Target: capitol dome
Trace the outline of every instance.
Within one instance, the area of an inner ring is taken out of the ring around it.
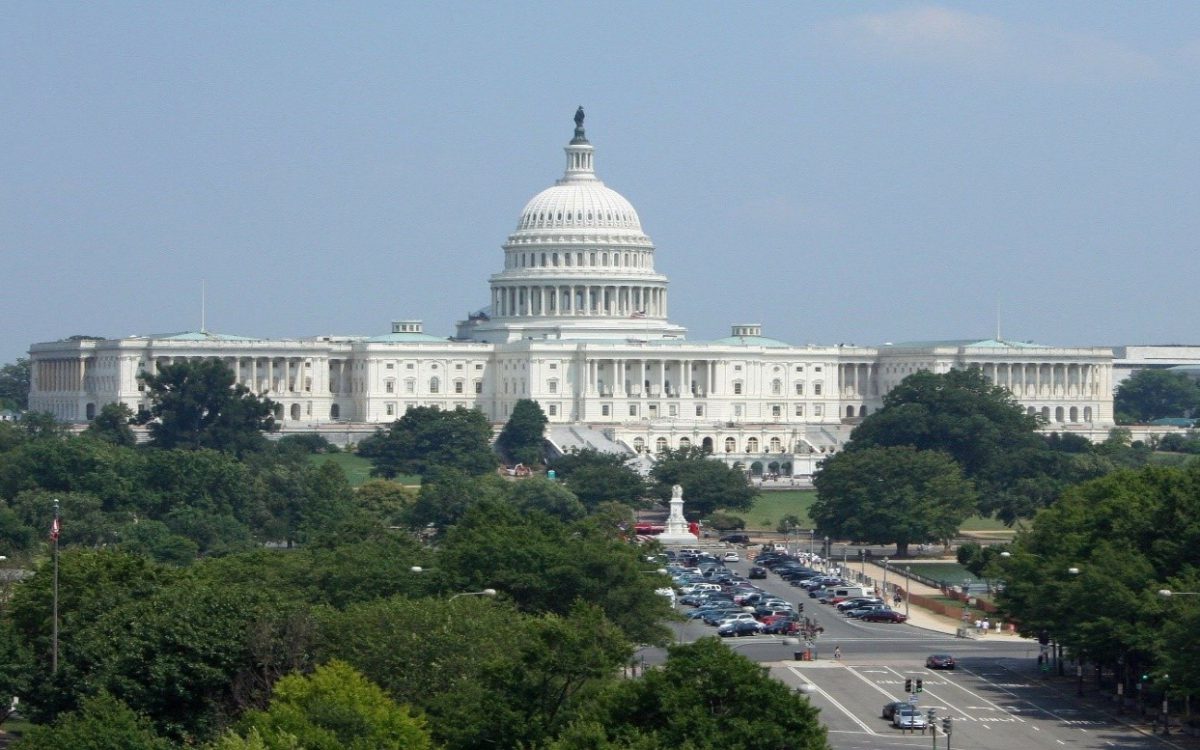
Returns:
[[[524,208],[517,226],[517,231],[543,229],[566,231],[589,229],[605,231],[643,233],[637,211],[628,200],[593,177],[589,180],[566,178],[532,198]]]

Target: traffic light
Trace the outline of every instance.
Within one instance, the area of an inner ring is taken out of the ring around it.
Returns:
[[[923,692],[923,683],[922,679],[918,678],[916,682],[915,688],[917,693]]]
[[[942,729],[944,734],[949,735],[952,733],[952,717],[944,717],[942,720]]]
[[[905,693],[912,693],[913,680],[910,678],[905,679]]]

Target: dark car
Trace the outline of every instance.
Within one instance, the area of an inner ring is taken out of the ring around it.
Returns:
[[[844,613],[848,618],[855,619],[859,619],[869,614],[889,610],[890,608],[885,605],[868,605],[847,611]]]
[[[956,666],[956,662],[953,656],[946,654],[935,654],[927,657],[925,664],[926,668],[931,669],[942,669],[953,670]]]
[[[737,533],[732,534],[728,534],[720,537],[718,541],[737,544],[744,544],[748,545],[750,541],[748,534]]]
[[[724,624],[719,627],[717,631],[718,635],[722,637],[738,637],[750,635],[757,635],[761,633],[763,629],[762,624],[755,621],[738,621]]]
[[[747,578],[752,579],[763,579],[767,578],[767,572],[766,568],[759,566],[754,566],[750,568]]]
[[[877,597],[856,597],[851,599],[848,599],[835,605],[838,610],[843,612],[861,607],[884,604],[883,600]]]
[[[909,705],[906,701],[895,701],[884,704],[882,711],[882,718],[888,720],[892,720],[896,711],[900,708]]]
[[[904,623],[908,618],[903,614],[892,610],[879,610],[861,615],[858,619],[864,622]]]
[[[784,616],[776,616],[769,622],[763,624],[762,634],[779,635],[797,635],[800,631],[800,624],[797,620],[788,618]]]

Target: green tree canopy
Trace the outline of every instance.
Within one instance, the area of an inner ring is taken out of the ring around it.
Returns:
[[[553,460],[551,464],[557,479],[564,481],[566,485],[589,510],[593,510],[602,503],[611,501],[633,506],[639,505],[646,491],[645,483],[640,474],[630,465],[628,457],[613,453],[607,453],[588,448],[563,455]]]
[[[712,458],[707,452],[696,446],[674,450],[667,450],[659,454],[651,472],[651,477],[656,483],[653,489],[653,494],[665,501],[670,499],[673,485],[682,485],[685,503],[684,510],[689,517],[695,519],[705,517],[717,509],[736,510],[749,510],[759,493],[742,472]]]
[[[265,444],[264,432],[274,428],[274,403],[267,399],[258,397],[236,381],[234,373],[220,360],[209,359],[162,366],[157,374],[142,375],[151,403],[149,429],[154,447],[191,449],[208,448],[240,455],[262,449]]]
[[[12,745],[12,750],[171,750],[173,744],[156,734],[149,721],[109,694],[103,693],[85,700],[78,710],[65,713],[54,725],[30,727],[17,742]]]
[[[105,404],[98,414],[84,431],[85,435],[117,445],[131,447],[136,444],[136,438],[130,425],[133,421],[133,412],[126,404],[118,402]]]
[[[526,399],[519,399],[515,404],[508,420],[497,439],[497,448],[512,461],[531,466],[540,462],[547,418],[537,401]]]
[[[826,731],[819,722],[817,709],[785,684],[770,677],[762,667],[722,645],[716,638],[704,638],[690,644],[670,647],[667,663],[661,669],[649,670],[641,679],[616,682],[596,703],[591,713],[583,713],[550,747],[554,750],[580,748],[664,750],[671,748],[689,748],[693,750],[828,750]]]
[[[1114,398],[1114,408],[1118,423],[1144,423],[1155,419],[1169,417],[1181,417],[1188,418],[1200,416],[1200,382],[1186,374],[1178,371],[1145,369],[1137,372],[1119,384]]]
[[[436,407],[413,407],[385,430],[381,429],[359,444],[358,453],[372,461],[372,475],[393,478],[400,474],[427,475],[440,468],[450,468],[469,475],[484,474],[495,469],[499,462],[490,446],[492,429],[485,416],[477,410],[459,407],[448,412]]]
[[[7,364],[0,367],[0,409],[23,410],[28,408],[28,397],[30,389],[32,365],[28,358],[18,358],[15,363]]]
[[[215,748],[260,747],[266,750],[419,750],[432,747],[431,738],[423,720],[388,697],[382,690],[344,662],[333,661],[318,668],[309,676],[294,675],[283,678],[276,684],[270,706],[264,711],[249,711],[242,721],[238,733],[246,740],[246,744],[218,744]]]
[[[842,452],[826,459],[813,480],[819,496],[808,512],[817,524],[819,533],[874,544],[896,544],[898,554],[905,555],[909,544],[947,540],[956,533],[960,524],[972,513],[977,500],[973,486],[953,459],[939,451],[919,451],[909,445]]]

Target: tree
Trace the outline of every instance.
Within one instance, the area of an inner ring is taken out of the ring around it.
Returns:
[[[258,397],[236,381],[234,374],[221,360],[209,359],[162,366],[157,374],[142,375],[151,402],[149,430],[154,447],[193,449],[208,448],[240,455],[262,449],[266,443],[263,433],[274,429],[274,403],[268,399]]]
[[[684,512],[691,518],[703,518],[719,508],[729,510],[750,510],[759,491],[751,485],[743,473],[713,459],[707,452],[696,446],[674,450],[667,450],[659,454],[658,459],[651,470],[651,478],[657,482],[652,492],[665,502],[670,499],[673,485],[682,485],[685,503]]]
[[[415,474],[423,476],[443,467],[474,475],[488,473],[496,468],[498,461],[490,446],[492,429],[485,416],[476,410],[459,407],[451,411],[444,411],[436,407],[412,407],[386,430],[381,429],[359,444],[358,453],[372,461],[372,475],[393,478],[400,474]]]
[[[537,402],[529,399],[520,399],[515,404],[508,420],[497,439],[497,448],[512,461],[530,465],[540,462],[545,429],[548,419]]]
[[[826,459],[813,480],[819,496],[808,512],[817,524],[820,533],[872,544],[896,544],[898,555],[905,556],[909,544],[950,539],[956,532],[961,522],[971,514],[977,500],[973,486],[952,458],[937,451],[920,451],[908,445],[838,453]]]
[[[827,750],[826,730],[819,722],[817,709],[783,683],[770,677],[762,667],[726,647],[715,638],[703,638],[693,643],[670,647],[667,663],[661,668],[647,671],[641,679],[616,682],[550,746],[554,750],[583,747],[615,748],[690,748],[694,750]]]
[[[1119,424],[1144,423],[1155,419],[1169,417],[1181,417],[1188,418],[1200,416],[1200,382],[1184,373],[1175,371],[1146,369],[1137,372],[1119,384],[1114,400],[1114,408]]]
[[[557,476],[590,511],[602,503],[611,501],[633,506],[638,504],[645,493],[645,483],[641,476],[629,463],[627,457],[613,453],[607,453],[588,448],[563,455],[552,461],[551,466]]]
[[[12,750],[171,750],[172,744],[156,734],[148,720],[108,693],[103,693],[84,700],[79,710],[66,713],[53,726],[34,726],[29,728],[18,741],[12,745]]]
[[[538,476],[534,476],[510,484],[510,499],[522,513],[541,512],[567,522],[578,520],[587,514],[585,507],[572,492],[561,484]]]
[[[444,531],[458,522],[475,503],[507,498],[509,490],[504,481],[495,475],[469,476],[461,471],[447,467],[439,467],[430,473],[418,492],[416,501],[408,511],[409,526],[418,529],[430,525]]]
[[[29,358],[18,358],[15,363],[3,365],[0,369],[0,409],[23,410],[28,409],[28,397],[31,385],[31,377],[32,367]]]
[[[130,426],[133,421],[133,412],[125,403],[115,402],[104,405],[98,414],[84,431],[84,435],[122,446],[131,447],[136,444],[136,438]]]
[[[270,706],[266,711],[249,711],[242,721],[239,734],[258,738],[262,744],[247,744],[242,747],[261,747],[267,750],[417,750],[433,747],[424,721],[390,699],[380,688],[344,662],[333,661],[318,668],[310,675],[294,675],[283,678],[276,684]]]

